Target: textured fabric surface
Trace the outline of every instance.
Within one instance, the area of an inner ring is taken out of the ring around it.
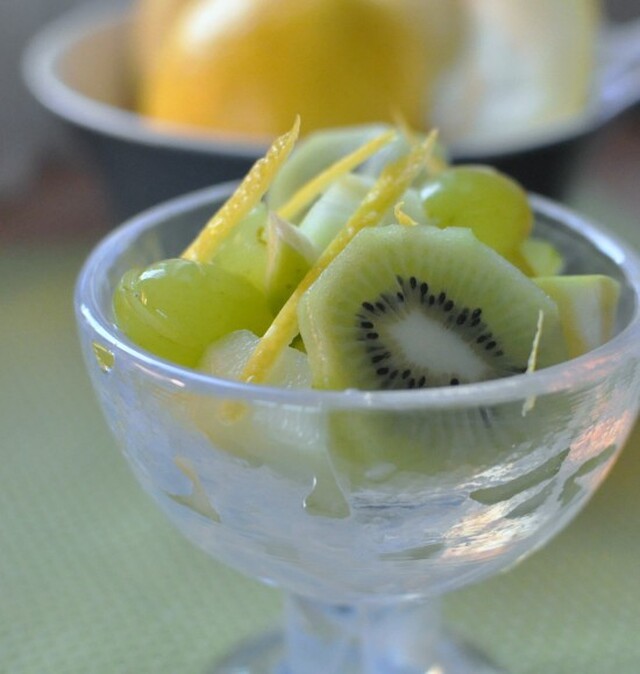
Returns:
[[[135,674],[205,673],[210,665],[240,639],[277,621],[281,595],[208,559],[181,539],[138,487],[108,433],[84,373],[76,338],[71,299],[73,282],[88,246],[50,246],[46,249],[12,246],[0,253],[0,674]],[[547,547],[509,573],[450,596],[445,605],[450,624],[486,650],[514,674],[636,674],[640,669],[640,574],[637,567],[640,556],[640,434],[638,430],[605,484],[579,517]]]

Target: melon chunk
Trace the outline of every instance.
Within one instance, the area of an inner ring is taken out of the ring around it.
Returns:
[[[615,280],[605,275],[568,275],[566,276],[550,276],[533,279],[536,284],[556,302],[570,357],[577,357],[607,342],[614,334],[616,314],[621,285]]]

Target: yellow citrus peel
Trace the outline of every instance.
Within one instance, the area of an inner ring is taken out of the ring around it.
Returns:
[[[298,333],[297,308],[301,297],[320,275],[355,236],[360,230],[378,224],[387,210],[395,204],[420,172],[435,145],[437,133],[433,131],[423,142],[413,148],[410,153],[397,162],[385,168],[377,181],[365,197],[356,211],[314,264],[293,292],[261,339],[254,352],[245,365],[239,380],[249,383],[264,383],[273,365],[284,348],[288,346]],[[241,412],[242,406],[237,404],[227,408],[230,420]]]
[[[182,258],[195,261],[206,262],[212,259],[219,246],[235,227],[258,203],[269,188],[278,170],[287,159],[297,140],[300,129],[300,119],[297,117],[292,128],[286,133],[276,139],[265,155],[255,163],[232,195],[208,222],[197,237],[182,254]]]
[[[398,224],[405,226],[417,226],[419,222],[417,222],[403,210],[404,203],[399,201],[394,208],[394,216]]]
[[[396,136],[396,131],[389,130],[364,143],[352,152],[339,159],[306,183],[299,189],[292,196],[278,211],[278,215],[286,220],[292,220],[320,194],[326,190],[336,179],[352,170],[375,154],[379,150],[393,140]]]
[[[544,322],[544,313],[541,309],[539,312],[536,330],[532,344],[532,346],[527,365],[526,374],[532,373],[536,370],[537,360]],[[522,411],[522,417],[526,416],[534,408],[536,400],[536,396],[528,396],[523,404]]]
[[[433,177],[446,170],[451,166],[443,159],[435,154],[432,154],[428,159],[426,165],[427,171],[431,177]]]
[[[394,110],[393,115],[394,124],[411,145],[417,144],[419,137],[419,133],[411,127],[405,116],[398,110]],[[425,161],[425,167],[430,177],[433,177],[450,167],[449,163],[435,152],[431,152]]]

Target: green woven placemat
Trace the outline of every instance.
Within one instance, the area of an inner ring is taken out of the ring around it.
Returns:
[[[108,433],[84,372],[77,344],[71,304],[72,285],[88,246],[51,246],[47,249],[11,248],[0,253],[0,674],[171,674],[204,674],[211,663],[244,637],[278,620],[280,595],[206,558],[182,539],[138,487]],[[578,519],[546,548],[511,572],[446,599],[448,619],[463,633],[489,651],[514,674],[636,674],[640,669],[640,575],[637,568],[640,557],[640,432],[636,436],[605,484]]]

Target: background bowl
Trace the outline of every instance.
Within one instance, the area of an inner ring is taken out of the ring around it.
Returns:
[[[44,107],[72,126],[94,155],[107,183],[115,216],[122,219],[178,194],[242,176],[266,147],[254,143],[231,141],[223,135],[188,135],[154,128],[127,107],[131,86],[129,79],[127,31],[130,10],[120,3],[106,6],[102,3],[73,10],[49,25],[31,40],[24,55],[23,70],[28,87]],[[471,161],[491,164],[513,176],[529,190],[561,199],[573,165],[587,138],[605,124],[640,100],[640,19],[625,25],[607,28],[603,33],[593,98],[582,116],[570,124],[528,140],[526,144],[503,146],[489,152],[474,152],[452,145],[453,161]]]

